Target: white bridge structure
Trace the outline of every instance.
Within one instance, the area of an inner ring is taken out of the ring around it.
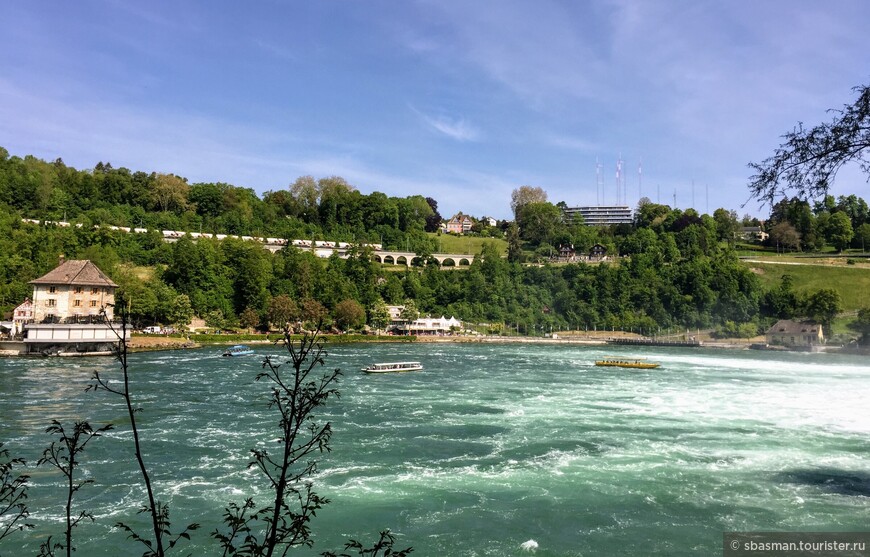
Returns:
[[[336,252],[341,259],[347,259],[351,251],[359,248],[371,250],[372,257],[376,262],[386,265],[402,265],[409,267],[416,263],[419,258],[417,254],[412,252],[389,250],[384,250],[381,244],[335,242],[315,240],[291,240],[276,238],[266,238],[246,236],[235,236],[219,234],[189,233],[173,231],[163,231],[164,241],[173,242],[184,235],[188,235],[195,240],[201,237],[213,238],[220,240],[230,237],[259,242],[263,244],[265,248],[274,253],[289,245],[301,250],[308,250],[321,258],[329,258]],[[459,254],[433,253],[430,257],[437,261],[440,266],[470,266],[474,256],[470,254]]]
[[[417,254],[413,252],[390,250],[384,250],[382,245],[377,243],[367,243],[357,244],[316,240],[290,240],[277,238],[246,236],[165,230],[161,230],[163,242],[172,243],[187,235],[194,241],[200,238],[223,240],[229,238],[260,242],[267,249],[273,253],[277,252],[289,245],[302,250],[308,250],[321,258],[328,258],[337,252],[340,258],[346,259],[354,248],[366,248],[371,250],[373,259],[377,262],[386,265],[402,265],[408,267],[420,262]],[[470,266],[474,258],[473,254],[432,253],[431,257],[442,267],[465,267]],[[81,227],[81,223],[73,225],[64,221],[42,221],[31,219],[21,219],[25,223],[51,225],[62,227],[76,226]],[[148,233],[147,229],[106,225],[107,229],[129,233]],[[94,228],[102,228],[99,224]]]

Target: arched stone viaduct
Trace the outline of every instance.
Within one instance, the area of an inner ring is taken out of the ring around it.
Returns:
[[[373,257],[377,262],[388,265],[403,265],[410,267],[418,256],[412,252],[377,250],[373,252]],[[441,267],[448,267],[452,266],[459,267],[469,267],[475,256],[468,254],[445,254],[435,253],[430,256],[436,260]]]

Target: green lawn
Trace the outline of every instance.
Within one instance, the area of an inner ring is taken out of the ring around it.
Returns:
[[[794,278],[795,289],[799,291],[810,291],[825,288],[832,288],[840,294],[844,310],[855,310],[870,306],[870,267],[864,264],[852,265],[814,265],[810,264],[792,265],[747,262],[746,265],[758,275],[766,289],[779,284],[782,275],[787,274]]]
[[[429,235],[436,240],[438,247],[436,253],[467,254],[473,255],[480,253],[484,243],[490,243],[494,245],[501,256],[507,253],[507,242],[500,239],[462,236],[457,236],[450,234],[444,234],[430,233]]]

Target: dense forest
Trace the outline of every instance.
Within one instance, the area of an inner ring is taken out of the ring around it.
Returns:
[[[618,329],[650,332],[669,327],[718,327],[749,336],[773,318],[807,314],[823,317],[832,311],[831,304],[792,293],[787,282],[770,292],[763,292],[757,277],[739,262],[730,244],[738,222],[735,213],[720,209],[711,216],[641,200],[633,226],[587,227],[581,222],[564,222],[559,207],[539,197],[512,204],[517,219],[486,230],[477,225],[474,233],[506,238],[510,246],[507,259],[487,244],[469,268],[447,270],[425,262],[437,245],[435,232],[441,219],[435,199],[418,195],[400,198],[375,192],[365,196],[340,177],[301,177],[287,187],[259,196],[252,190],[223,183],[191,183],[171,174],[136,172],[102,163],[91,170],[77,170],[58,161],[12,156],[0,147],[0,311],[7,312],[31,294],[28,282],[56,266],[59,256],[92,260],[118,283],[129,300],[136,325],[178,323],[195,313],[214,327],[259,327],[289,319],[326,319],[342,329],[379,328],[384,319],[385,305],[411,302],[423,314],[454,316],[496,332],[506,328],[524,334],[566,329]],[[366,248],[355,249],[348,259],[319,259],[310,252],[289,246],[273,254],[254,241],[183,238],[172,244],[163,242],[160,229],[381,244],[388,248],[408,249],[419,254],[424,264],[407,269],[386,268],[371,261]],[[558,246],[572,244],[581,252],[596,242],[606,246],[616,261],[598,265],[539,263]],[[148,228],[148,233],[130,234],[95,224]],[[68,222],[82,225],[65,227],[24,222],[25,218]],[[840,214],[835,203],[816,214]],[[857,215],[866,221],[866,203]]]

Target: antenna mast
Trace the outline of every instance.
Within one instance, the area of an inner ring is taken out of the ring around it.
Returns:
[[[642,188],[642,159],[641,159],[638,164],[638,200],[639,200],[643,197]]]
[[[620,154],[617,161],[616,172],[616,205],[620,205],[620,192],[624,187],[624,178],[622,169],[623,167],[623,161]]]
[[[599,160],[596,156],[596,202],[599,207],[601,204],[601,200],[600,193],[603,189],[602,174],[601,176],[602,166]]]

